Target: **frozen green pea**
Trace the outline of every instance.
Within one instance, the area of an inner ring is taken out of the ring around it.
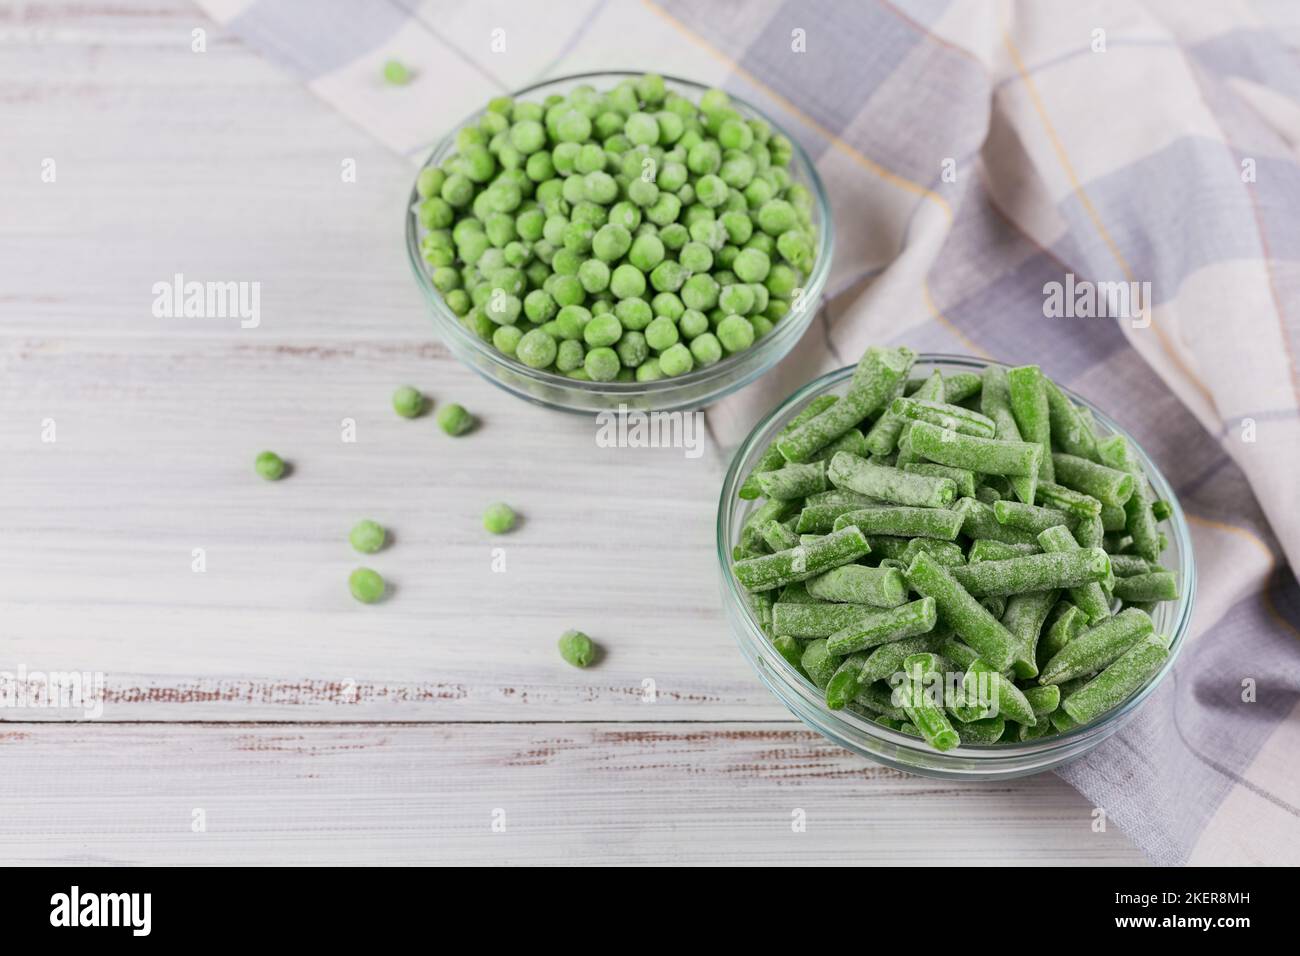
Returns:
[[[286,468],[285,462],[276,453],[269,451],[263,451],[255,457],[255,470],[260,477],[270,481],[278,480],[285,474]]]
[[[470,413],[462,406],[455,403],[442,406],[436,416],[436,421],[439,427],[447,434],[451,436],[459,436],[470,430],[474,424],[474,420]]]
[[[411,386],[402,386],[395,391],[392,397],[392,406],[398,415],[405,418],[414,418],[421,414],[425,406],[425,398],[417,389]]]
[[[516,353],[519,359],[531,368],[543,369],[551,365],[555,360],[558,348],[556,341],[549,335],[540,329],[533,329],[526,333],[516,346]]]
[[[605,346],[590,349],[586,354],[583,367],[591,381],[600,382],[614,381],[620,373],[621,365],[618,355],[613,349]]]
[[[665,349],[659,356],[659,366],[665,376],[673,377],[685,374],[691,371],[694,366],[694,358],[687,347],[679,342]]]
[[[516,515],[512,508],[503,502],[497,502],[488,506],[483,515],[483,527],[492,534],[502,534],[512,530],[516,522]]]
[[[372,520],[364,519],[353,526],[349,533],[349,542],[356,551],[363,553],[373,553],[379,551],[386,542],[386,532],[383,526]]]
[[[349,588],[352,595],[356,600],[366,604],[373,604],[382,599],[386,590],[386,585],[382,576],[372,569],[362,567],[354,570],[349,577]]]
[[[384,64],[382,73],[385,81],[392,85],[405,85],[411,80],[411,73],[408,67],[400,61],[393,59],[388,59]]]
[[[558,646],[561,657],[568,663],[576,667],[583,668],[587,667],[595,661],[597,651],[594,643],[589,636],[578,630],[568,630],[559,639]]]

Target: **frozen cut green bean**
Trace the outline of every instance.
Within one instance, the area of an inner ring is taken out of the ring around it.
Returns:
[[[1152,506],[1154,496],[1137,460],[1127,441],[1121,435],[1114,435],[1098,444],[1098,454],[1102,462],[1110,467],[1125,470],[1134,476],[1135,484],[1132,495],[1124,504],[1127,520],[1126,530],[1132,538],[1132,547],[1138,555],[1151,562],[1158,562],[1161,550],[1158,532]]]
[[[979,394],[981,387],[981,377],[973,372],[956,372],[941,377],[944,389],[942,396],[930,395],[923,396],[929,398],[940,398],[947,403],[956,404]],[[904,394],[914,396],[929,383],[937,371],[928,377],[908,378]]]
[[[802,672],[802,659],[804,648],[799,639],[786,635],[779,635],[771,640],[774,647],[793,667]]]
[[[940,704],[935,702],[926,687],[935,677],[942,678],[942,671],[938,657],[930,652],[909,656],[904,662],[905,681],[900,689],[903,708],[912,724],[916,726],[928,743],[937,750],[944,751],[951,750],[959,745],[960,739]]]
[[[776,445],[780,438],[792,431],[804,422],[816,416],[838,401],[838,396],[824,395],[811,400],[807,406],[782,428],[778,435],[763,453],[758,462],[742,484],[738,494],[740,498],[748,500],[760,497],[761,491],[756,478],[759,473],[770,471],[783,467],[787,462]]]
[[[869,348],[856,369],[848,393],[836,404],[798,427],[778,441],[778,447],[788,461],[798,462],[803,461],[881,408],[892,394],[899,380],[905,378],[915,359],[915,353],[906,348],[888,349],[873,346]]]
[[[773,607],[773,629],[775,633],[804,639],[813,638],[825,638],[851,625],[854,621],[877,612],[879,608],[869,605],[847,604],[806,603],[799,601],[778,600]]]
[[[1012,411],[1006,371],[1000,366],[992,365],[985,368],[980,396],[980,411],[995,424],[994,438],[1009,441],[1019,441],[1024,440]],[[1016,496],[1020,501],[1032,504],[1035,499],[1036,484],[1043,469],[1040,462],[1039,473],[1031,476],[1020,476],[1010,479]],[[1046,455],[1049,449],[1043,448],[1039,455]]]
[[[1047,662],[1067,644],[1087,628],[1087,617],[1074,604],[1064,601],[1058,604],[1058,609],[1055,619],[1048,624],[1045,632],[1041,635],[1036,652],[1036,663],[1040,671],[1044,668]]]
[[[1023,689],[1023,694],[1037,718],[1049,715],[1059,707],[1061,695],[1059,687],[1055,685],[1041,685]]]
[[[972,564],[991,560],[1004,560],[1016,557],[1037,553],[1041,550],[1034,542],[1024,542],[1013,544],[985,538],[978,538],[973,541],[967,553],[967,562]]]
[[[1123,506],[1115,506],[1102,503],[1100,518],[1104,532],[1119,532],[1124,531],[1127,523],[1127,515]]]
[[[901,465],[902,471],[934,478],[947,478],[954,482],[957,497],[973,497],[976,491],[975,474],[969,470],[949,467],[931,462],[908,462]]]
[[[895,468],[879,466],[852,454],[840,452],[831,461],[825,476],[838,488],[850,490],[880,501],[926,508],[945,508],[955,500],[957,490],[955,482],[947,478],[938,478],[909,473]]]
[[[1071,602],[1083,612],[1089,621],[1095,623],[1109,616],[1110,612],[1110,603],[1105,594],[1100,582],[1109,578],[1109,561],[1106,575],[1092,582],[1084,582],[1070,587],[1069,594]],[[1039,544],[1046,552],[1076,554],[1084,551],[1067,528],[1059,527],[1045,529],[1038,537]]]
[[[735,562],[733,570],[737,579],[748,591],[768,590],[817,575],[838,566],[855,561],[869,552],[869,546],[860,529],[846,527],[806,546],[802,545],[783,551]]]
[[[962,745],[987,745],[996,743],[1001,739],[1006,727],[1004,717],[997,716],[964,723],[959,722],[953,726],[958,734]]]
[[[1036,535],[1047,528],[1059,525],[1068,525],[1073,520],[1063,512],[1050,508],[1033,505],[1028,505],[1018,501],[997,500],[992,506],[996,520],[1001,524]]]
[[[892,691],[888,686],[876,681],[862,685],[853,701],[866,709],[895,720],[901,721],[907,719],[904,711],[895,704]]]
[[[835,530],[837,520],[843,516],[871,506],[860,503],[834,503],[805,506],[799,513],[795,529],[798,534],[825,534]]]
[[[862,668],[867,658],[867,654],[855,653],[843,658],[827,683],[825,690],[827,706],[833,710],[843,709],[849,702],[855,698],[864,685],[862,679]],[[826,650],[830,651],[830,641]]]
[[[1158,566],[1153,565],[1137,555],[1125,554],[1111,554],[1112,569],[1117,577],[1129,577],[1140,575],[1159,570]]]
[[[1023,679],[1033,677],[1039,673],[1036,650],[1045,619],[1059,597],[1059,590],[1051,589],[1020,594],[1010,597],[1001,620],[1002,624],[1012,636],[1015,649],[1015,655],[1012,666],[1016,677]]]
[[[1052,457],[1057,483],[1071,489],[1095,498],[1104,506],[1122,507],[1132,494],[1135,482],[1133,476],[1127,472],[1105,466],[1089,459],[1063,453],[1054,453]]]
[[[936,623],[936,610],[934,602],[928,597],[904,605],[859,618],[846,627],[827,638],[827,651],[833,655],[851,654],[873,647],[932,631]]]
[[[1116,579],[1114,590],[1115,597],[1127,604],[1151,602],[1173,601],[1179,597],[1175,575],[1171,571],[1161,570]]]
[[[1039,474],[1040,481],[1055,482],[1051,450],[1050,410],[1044,379],[1039,366],[1024,366],[1008,370],[1006,374],[1009,403],[1022,440],[1032,442],[1041,446],[1043,453]]]
[[[867,567],[859,564],[847,564],[805,581],[809,595],[825,601],[840,602],[888,608],[896,607],[905,603],[907,599],[907,587],[901,573],[897,570]]]
[[[769,520],[783,521],[794,513],[797,503],[778,500],[769,500],[760,505],[749,514],[740,532],[738,547],[747,552],[763,553],[765,543],[759,529]]]
[[[1164,663],[1169,654],[1164,636],[1149,633],[1140,639],[1087,684],[1069,696],[1061,705],[1067,714],[1081,725],[1087,723],[1119,704],[1157,672]]]
[[[759,473],[756,479],[761,491],[762,495],[770,499],[796,499],[826,490],[827,484],[826,464],[821,462],[802,464],[790,464],[778,469]]]
[[[922,457],[934,462],[983,474],[996,474],[1010,476],[1036,476],[1042,453],[1041,448],[1034,444],[970,436],[940,428],[928,422],[915,421],[908,433],[911,449]]]
[[[889,407],[890,414],[907,420],[927,422],[940,428],[978,437],[993,438],[996,430],[993,421],[984,415],[956,405],[921,399],[903,397],[895,399]]]
[[[1004,626],[987,611],[956,579],[952,573],[927,553],[923,552],[915,557],[905,573],[909,586],[920,595],[934,598],[941,619],[999,672],[1010,666],[1016,654],[1013,637]]]
[[[939,645],[937,652],[965,672],[979,656],[975,650],[955,637],[951,635]]]
[[[1154,629],[1149,614],[1134,608],[1128,608],[1092,627],[1068,643],[1048,661],[1039,678],[1041,684],[1059,684],[1076,677],[1085,676],[1105,668],[1136,643],[1152,633]]]
[[[903,537],[927,537],[953,541],[961,530],[962,517],[958,512],[940,508],[924,508],[905,506],[883,506],[853,511],[843,514],[835,520],[834,529],[838,531],[853,527],[865,534],[876,534]]]
[[[1050,436],[1053,443],[1067,453],[1098,462],[1097,442],[1087,422],[1080,413],[1078,408],[1051,380],[1044,377],[1043,384],[1048,403]]]
[[[1041,553],[951,567],[950,574],[974,597],[996,595],[1008,596],[1057,588],[1065,588],[1102,580],[1109,571],[1109,558],[1101,548],[1093,549]]]
[[[966,671],[961,684],[962,704],[957,708],[959,721],[966,717],[966,722],[998,716],[1005,719],[1032,725],[1037,721],[1031,706],[1015,683],[980,658],[975,660]]]
[[[800,544],[799,536],[788,529],[784,523],[773,520],[767,520],[758,530],[767,544],[774,552],[790,549],[796,547]]]
[[[965,564],[965,557],[960,546],[954,542],[921,537],[911,539],[903,550],[900,560],[907,566],[919,551],[925,551],[932,555],[939,562],[949,567],[957,565]]]
[[[1051,482],[1040,482],[1037,491],[1038,501],[1042,506],[1062,511],[1076,520],[1090,520],[1100,515],[1101,505],[1098,500],[1090,496]]]
[[[906,658],[914,654],[934,651],[945,636],[936,630],[932,632],[878,646],[869,655],[863,667],[863,676],[866,683],[882,680],[889,680],[900,671]]]
[[[898,440],[906,423],[905,419],[892,411],[892,401],[903,396],[906,382],[900,382],[881,413],[871,427],[866,437],[866,443],[869,450],[874,456],[888,456],[896,450]],[[943,398],[943,381],[942,374],[936,369],[915,394],[917,398]]]
[[[1036,537],[1031,533],[1006,526],[997,521],[993,506],[973,498],[962,498],[956,504],[952,509],[962,517],[961,533],[972,540],[985,539],[1016,546],[1031,543],[1037,551]]]
[[[825,639],[811,641],[805,648],[801,660],[801,666],[812,682],[820,689],[824,690],[840,664],[840,659],[832,656],[827,652]]]
[[[844,452],[864,458],[868,457],[870,453],[865,437],[859,429],[853,428],[837,439],[820,450],[808,459],[808,463],[819,462],[830,462],[837,454]]]

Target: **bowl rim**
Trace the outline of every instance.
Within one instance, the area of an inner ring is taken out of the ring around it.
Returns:
[[[819,217],[817,262],[804,281],[803,309],[792,309],[774,324],[773,331],[747,349],[680,376],[644,382],[590,382],[532,368],[504,353],[470,333],[434,286],[419,249],[420,231],[416,208],[420,200],[416,188],[419,174],[454,143],[457,132],[488,112],[486,105],[465,116],[434,144],[414,177],[404,212],[408,263],[423,295],[458,340],[506,370],[553,387],[605,397],[656,395],[670,396],[674,391],[724,376],[750,363],[762,367],[745,372],[728,390],[747,384],[771,366],[754,359],[775,356],[774,362],[789,352],[798,342],[820,308],[820,300],[829,276],[833,257],[835,233],[831,203],[816,165],[799,140],[763,109],[728,91],[730,100],[786,137],[792,143],[792,160],[808,181]],[[648,71],[628,70],[600,70],[561,75],[541,80],[503,95],[518,98],[553,86],[577,81],[645,76]],[[699,92],[714,88],[696,81],[660,73],[665,82]],[[788,321],[791,315],[798,315],[803,321]]]
[[[740,608],[745,634],[734,628],[736,641],[763,683],[793,714],[827,737],[826,729],[811,722],[767,680],[758,663],[762,660],[771,674],[780,677],[784,688],[797,693],[803,705],[815,708],[817,719],[830,724],[838,733],[843,729],[895,747],[901,752],[923,754],[927,763],[965,757],[992,766],[996,761],[1033,756],[1045,758],[1045,766],[1019,772],[1049,769],[1052,755],[1076,756],[1079,743],[1113,725],[1122,724],[1169,675],[1188,637],[1195,602],[1196,572],[1190,529],[1177,495],[1154,461],[1131,434],[1090,401],[1067,388],[1057,385],[1072,400],[1090,409],[1097,422],[1113,433],[1122,435],[1131,444],[1158,498],[1168,501],[1171,510],[1170,525],[1179,546],[1180,597],[1175,610],[1169,654],[1159,671],[1126,699],[1091,722],[1065,732],[1031,740],[989,744],[963,744],[951,751],[939,752],[918,739],[863,718],[848,710],[834,711],[825,706],[823,693],[797,671],[773,646],[760,627],[746,594],[733,575],[729,533],[733,509],[739,511],[737,491],[744,478],[739,468],[774,421],[789,419],[801,404],[850,378],[856,366],[848,365],[823,374],[790,394],[759,420],[734,453],[722,485],[716,524],[716,541],[724,598]],[[1014,366],[992,359],[942,353],[919,353],[914,368],[932,365],[978,371],[990,365]],[[863,750],[871,758],[915,773],[937,773],[933,768],[919,767]],[[844,747],[853,742],[832,740]]]

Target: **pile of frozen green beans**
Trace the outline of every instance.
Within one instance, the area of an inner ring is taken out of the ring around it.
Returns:
[[[417,179],[420,249],[435,287],[471,332],[529,367],[587,381],[648,381],[682,375],[748,348],[786,316],[816,257],[812,194],[789,175],[793,144],[760,119],[743,117],[722,90],[708,90],[698,104],[666,89],[662,76],[646,75],[601,92],[586,84],[539,102],[492,99],[480,120],[456,133],[457,152],[438,166],[426,166]]]
[[[1123,436],[1097,437],[1087,410],[1075,404],[1035,366],[909,378],[916,356],[910,349],[872,347],[858,364],[846,395],[816,397],[785,426],[741,486],[740,497],[765,500],[750,511],[734,550],[734,577],[750,594],[755,614],[777,651],[824,693],[830,709],[847,708],[890,728],[923,738],[936,749],[1039,738],[1087,724],[1123,701],[1157,672],[1168,655],[1169,639],[1155,632],[1150,612],[1156,603],[1178,598],[1178,581],[1158,563],[1167,541],[1157,524],[1169,516],[1169,504],[1158,500]]]

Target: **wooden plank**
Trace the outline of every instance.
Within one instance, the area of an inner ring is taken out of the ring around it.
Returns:
[[[48,725],[14,727],[0,735],[0,855],[4,863],[123,864],[417,863],[782,864],[1076,865],[1141,863],[1140,858],[1117,831],[1093,833],[1091,807],[1053,775],[995,784],[932,781],[873,766],[791,725],[493,725],[422,726]],[[206,832],[192,832],[196,809],[203,812]],[[807,829],[794,832],[800,810]]]

